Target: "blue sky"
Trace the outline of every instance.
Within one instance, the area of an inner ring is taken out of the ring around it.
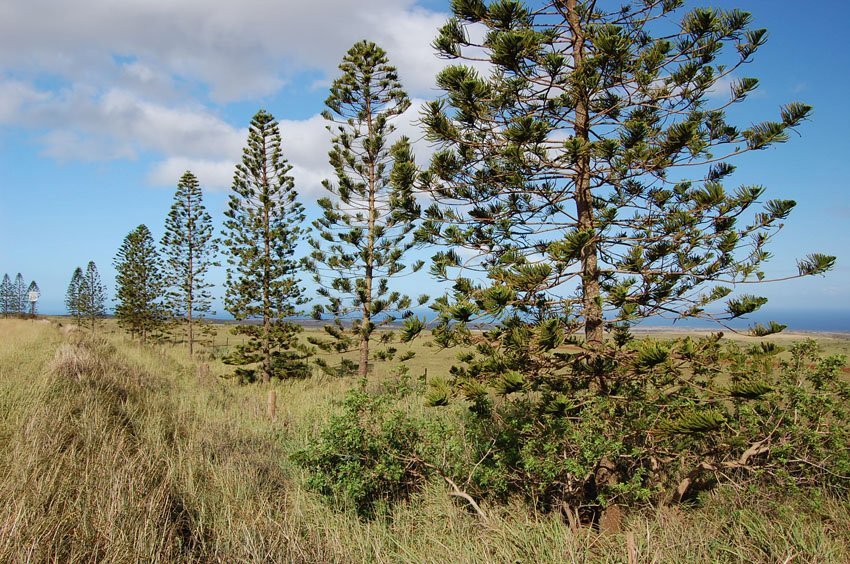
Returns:
[[[38,281],[42,291],[41,312],[62,313],[64,293],[73,269],[94,259],[111,293],[115,289],[112,259],[125,234],[143,222],[160,238],[177,179],[186,168],[192,168],[205,188],[208,208],[219,225],[234,164],[239,157],[249,119],[262,106],[281,120],[285,152],[293,165],[298,189],[313,214],[323,178],[328,177],[327,138],[319,113],[341,56],[354,41],[368,37],[386,48],[415,104],[401,130],[415,139],[422,137],[412,123],[420,103],[437,95],[432,79],[443,63],[434,56],[429,43],[447,16],[448,2],[401,0],[315,0],[309,3],[248,0],[239,3],[202,0],[131,0],[106,7],[98,0],[79,0],[72,5],[56,0],[5,0],[0,6],[0,271]],[[796,199],[799,205],[771,249],[776,255],[767,272],[778,275],[794,270],[794,258],[815,250],[839,256],[838,269],[825,277],[764,286],[759,292],[771,298],[768,312],[817,310],[850,319],[850,205],[845,169],[850,151],[850,114],[845,107],[850,78],[850,49],[844,27],[850,19],[850,8],[842,2],[823,2],[810,12],[790,0],[698,3],[751,10],[757,25],[768,28],[771,38],[744,73],[762,80],[758,93],[735,110],[742,123],[774,117],[779,105],[796,99],[814,105],[814,116],[789,143],[739,159],[735,184],[765,184],[769,196]],[[404,282],[415,295],[430,281],[425,277]],[[224,280],[222,268],[210,277],[215,283]],[[420,141],[418,154],[428,154],[427,146]]]

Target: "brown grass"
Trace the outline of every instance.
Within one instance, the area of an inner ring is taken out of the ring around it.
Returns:
[[[628,562],[628,546],[637,562],[849,562],[850,554],[846,532],[850,527],[848,502],[793,494],[780,501],[726,491],[716,493],[699,509],[634,510],[626,519],[624,534],[602,535],[590,528],[572,528],[558,516],[534,514],[518,501],[504,506],[483,506],[489,517],[486,526],[450,493],[445,484],[434,483],[384,520],[362,521],[350,514],[334,512],[303,487],[304,475],[290,463],[287,455],[311,439],[353,380],[318,378],[277,384],[277,418],[270,421],[266,414],[268,387],[238,385],[215,376],[225,369],[212,361],[207,376],[178,349],[143,349],[113,333],[100,340],[61,332],[52,326],[3,320],[0,331],[0,562],[58,561],[177,562]]]

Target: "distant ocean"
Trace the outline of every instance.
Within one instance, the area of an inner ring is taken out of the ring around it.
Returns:
[[[776,321],[788,326],[787,331],[843,332],[850,333],[850,309],[842,309],[822,311],[775,310],[770,309],[766,312],[757,312],[751,315],[745,320],[736,322],[730,325],[737,329],[744,329],[755,323],[766,323],[770,321]],[[680,320],[675,322],[662,318],[647,318],[638,327],[661,327],[715,329],[722,329],[718,325],[702,320]],[[415,308],[414,313],[429,320],[433,319],[435,312],[426,308]],[[220,313],[212,318],[227,321],[233,320],[229,315]],[[56,308],[55,312],[49,310],[42,313],[48,315],[65,315],[65,312]],[[303,320],[309,325],[317,323],[307,319]]]
[[[744,329],[755,323],[765,323],[772,321],[787,325],[786,331],[850,332],[850,310],[810,311],[778,310],[769,310],[765,312],[756,312],[743,321],[738,321],[729,325],[735,328]],[[702,320],[682,320],[675,322],[659,318],[649,318],[643,322],[641,326],[652,327],[711,328],[718,328],[718,325]]]
[[[850,334],[850,309],[845,309],[822,311],[808,311],[769,309],[765,312],[757,312],[744,319],[728,324],[733,328],[743,330],[756,323],[765,323],[772,321],[787,325],[787,331],[845,332]],[[668,319],[653,317],[642,321],[639,327],[665,327],[701,329],[722,329],[722,327],[709,321],[703,320],[681,320],[674,322]],[[433,311],[424,309],[418,309],[414,312],[421,317],[425,316],[429,320],[433,318]]]

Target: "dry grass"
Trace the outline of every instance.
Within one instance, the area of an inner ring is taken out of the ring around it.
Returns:
[[[210,362],[210,374],[202,377],[180,349],[143,349],[110,332],[97,341],[47,325],[13,321],[0,322],[0,562],[53,561],[249,562],[266,561],[338,562],[629,562],[628,537],[632,537],[632,557],[641,562],[816,562],[850,562],[846,531],[850,529],[848,502],[793,496],[784,501],[740,502],[728,491],[711,497],[701,509],[635,511],[627,520],[623,535],[600,535],[589,528],[572,529],[556,515],[535,515],[520,503],[485,508],[492,517],[486,526],[451,498],[442,484],[434,484],[406,504],[399,505],[389,519],[366,522],[346,513],[335,513],[302,487],[304,476],[289,462],[288,454],[310,439],[353,381],[321,378],[275,384],[278,395],[278,418],[271,422],[265,416],[265,387],[239,386],[216,377],[225,368]]]

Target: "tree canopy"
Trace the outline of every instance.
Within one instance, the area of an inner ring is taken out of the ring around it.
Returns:
[[[331,339],[312,339],[320,347],[338,352],[359,349],[358,373],[362,377],[366,375],[375,329],[411,315],[411,299],[391,286],[393,279],[421,268],[423,261],[417,261],[408,268],[403,259],[414,243],[412,235],[420,210],[413,193],[417,172],[408,138],[403,137],[393,142],[394,123],[410,106],[410,102],[385,51],[373,42],[361,41],[350,48],[340,65],[341,74],[332,84],[324,115],[333,138],[329,158],[336,175],[336,181],[327,180],[323,183],[330,196],[318,200],[323,213],[314,223],[317,235],[309,240],[313,250],[306,263],[319,285],[318,294],[327,301],[314,305],[314,317],[318,319],[329,313],[336,322],[324,328]],[[377,354],[382,358],[393,357],[394,349],[389,345]],[[393,335],[382,331],[380,339],[387,345]],[[421,297],[420,306],[428,297]]]
[[[165,316],[162,300],[163,290],[162,263],[150,231],[143,223],[127,235],[123,241],[114,261],[116,272],[116,300],[115,315],[120,325],[139,337],[143,343],[152,337],[157,336],[163,325]],[[80,310],[83,315],[86,310]]]
[[[266,383],[273,377],[292,376],[303,372],[296,337],[301,328],[289,320],[305,301],[298,274],[299,266],[294,256],[297,243],[302,237],[303,207],[298,201],[293,179],[289,174],[292,167],[282,154],[279,125],[270,113],[261,110],[252,118],[241,164],[237,165],[226,213],[224,241],[228,256],[225,307],[238,321],[260,319],[261,325],[241,324],[234,330],[250,339],[228,358],[228,362],[238,365],[260,364],[260,376]],[[244,379],[255,380],[255,369],[240,369],[239,375]]]
[[[195,325],[207,314],[212,313],[211,303],[212,297],[210,290],[213,285],[205,280],[210,267],[218,265],[216,257],[218,250],[217,240],[213,236],[212,220],[203,203],[203,193],[196,177],[191,171],[186,171],[179,180],[172,205],[166,220],[166,231],[162,241],[164,256],[164,273],[167,290],[167,306],[171,314],[185,323],[189,355],[194,355]]]
[[[425,187],[437,202],[427,209],[422,239],[452,247],[436,255],[432,271],[440,278],[455,280],[456,295],[439,301],[444,338],[461,335],[467,320],[475,318],[537,320],[532,326],[539,346],[549,350],[574,333],[583,333],[588,348],[601,349],[605,327],[623,332],[637,320],[656,315],[726,321],[754,312],[766,299],[739,291],[744,285],[765,281],[763,265],[771,256],[765,247],[795,206],[792,200],[765,199],[763,185],[729,186],[736,156],[787,141],[788,131],[804,122],[812,108],[796,101],[781,107],[775,119],[744,126],[731,123],[726,111],[756,90],[758,79],[740,76],[766,38],[765,30],[750,28],[751,16],[739,10],[694,9],[675,19],[683,1],[626,2],[610,9],[599,3],[575,0],[538,2],[458,0],[434,44],[443,57],[456,61],[436,77],[443,96],[427,105],[422,118],[429,139],[438,145]],[[835,259],[814,252],[799,261],[797,276],[824,273]],[[721,98],[714,93],[727,80],[731,85]]]

